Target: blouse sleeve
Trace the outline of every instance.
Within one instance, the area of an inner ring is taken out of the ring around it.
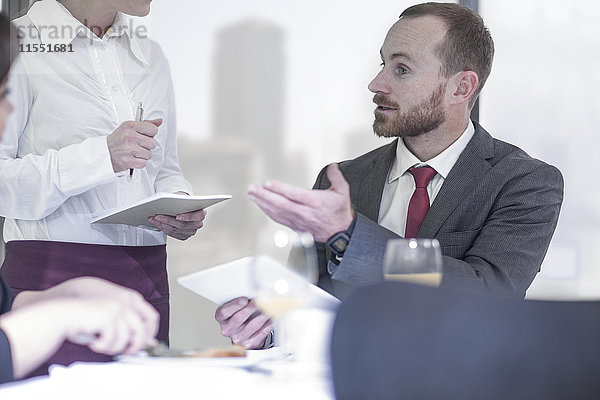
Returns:
[[[192,195],[192,185],[183,177],[179,163],[177,146],[176,129],[176,116],[173,84],[169,65],[160,48],[157,44],[153,43],[153,56],[161,60],[159,67],[159,75],[163,75],[168,77],[168,88],[167,92],[168,106],[168,118],[163,122],[166,124],[167,138],[165,149],[165,158],[155,182],[155,191],[160,192],[173,193],[178,191],[182,191]]]
[[[39,155],[29,154],[19,157],[18,150],[24,138],[23,133],[29,117],[31,108],[35,101],[35,96],[30,87],[29,76],[25,67],[25,61],[19,58],[12,67],[8,82],[10,93],[10,99],[15,111],[7,118],[6,125],[0,144],[0,215],[13,219],[36,220],[46,217],[58,208],[71,197],[83,193],[100,184],[109,182],[116,178],[112,165],[106,137],[102,136],[88,138],[79,143],[68,145],[57,150],[50,149]]]

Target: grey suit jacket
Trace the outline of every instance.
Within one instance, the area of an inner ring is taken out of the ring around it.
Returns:
[[[435,238],[439,240],[443,256],[443,276],[442,285],[506,296],[524,297],[526,290],[539,270],[557,223],[563,196],[563,178],[558,169],[528,155],[517,147],[493,138],[475,121],[475,134],[448,175],[426,216],[418,234],[422,238]],[[340,264],[336,265],[330,261],[324,245],[319,244],[320,272],[319,285],[339,297],[344,297],[350,289],[378,282],[383,279],[382,267],[386,241],[400,236],[377,224],[379,209],[384,185],[395,155],[396,141],[352,160],[340,163],[340,168],[350,186],[352,203],[358,216],[350,243]],[[330,186],[323,168],[317,179],[314,187],[323,189]]]

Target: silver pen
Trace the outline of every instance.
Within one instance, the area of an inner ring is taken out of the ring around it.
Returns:
[[[141,122],[143,118],[143,114],[144,110],[143,109],[143,104],[141,100],[138,104],[136,114],[135,121],[140,122]],[[132,178],[134,170],[133,168],[130,168],[130,171],[129,175],[130,179]]]

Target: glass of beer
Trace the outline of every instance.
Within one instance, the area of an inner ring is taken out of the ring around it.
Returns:
[[[442,277],[442,257],[439,242],[435,239],[395,239],[387,241],[383,267],[385,280],[390,280],[401,281],[437,287],[440,285]]]
[[[285,314],[292,310],[303,306],[306,302],[310,292],[310,285],[317,282],[318,274],[318,265],[316,247],[312,235],[294,231],[282,226],[273,226],[259,231],[255,241],[255,252],[250,271],[250,281],[256,295],[253,300],[259,309],[273,320],[275,324],[275,335],[276,345],[284,347],[285,337],[285,327],[283,322]]]

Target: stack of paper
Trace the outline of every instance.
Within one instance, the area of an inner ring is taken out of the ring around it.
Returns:
[[[219,305],[239,297],[255,298],[258,294],[256,288],[251,285],[250,274],[254,257],[245,257],[220,265],[178,278],[178,282],[183,286]],[[340,303],[340,300],[313,284],[309,284],[305,306],[326,309],[336,309]],[[261,269],[267,269],[268,274],[273,277],[282,277],[293,285],[307,285],[301,276],[295,274],[283,266],[273,262],[261,265]]]

